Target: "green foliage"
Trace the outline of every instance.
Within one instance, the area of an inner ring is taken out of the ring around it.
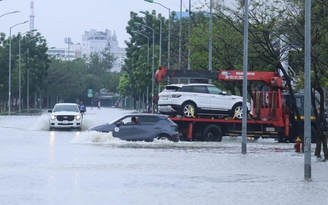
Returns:
[[[148,86],[150,89],[152,84],[151,79],[153,70],[152,69],[156,70],[158,65],[159,57],[159,48],[160,38],[159,27],[160,23],[159,19],[162,19],[163,24],[162,27],[163,33],[162,31],[163,38],[161,39],[165,39],[164,34],[168,22],[165,22],[165,20],[160,14],[156,19],[156,14],[154,10],[152,13],[143,17],[138,17],[136,13],[132,12],[130,14],[131,19],[130,19],[126,28],[127,32],[131,35],[131,41],[127,43],[126,55],[125,66],[121,69],[124,73],[120,80],[120,84],[119,88],[120,93],[126,96],[131,96],[138,99],[138,96],[146,92]],[[167,40],[162,40],[162,54],[161,58],[164,59],[167,55],[163,52],[167,47]],[[136,26],[133,22],[139,22],[146,26]],[[140,32],[136,34],[131,31],[137,31]],[[154,39],[153,38],[153,30],[154,32]],[[153,40],[155,44],[153,44]]]
[[[54,97],[59,96],[66,101],[74,102],[78,99],[86,99],[87,89],[92,89],[95,95],[100,89],[104,88],[110,92],[116,93],[120,75],[119,73],[114,73],[110,71],[112,67],[115,60],[114,56],[107,51],[97,53],[93,53],[89,56],[82,59],[78,59],[71,61],[64,61],[53,59],[46,78],[45,79],[45,84],[48,87],[44,90],[51,96]]]
[[[43,79],[46,74],[48,68],[50,63],[50,59],[46,53],[47,49],[47,43],[45,39],[43,39],[40,33],[29,32],[22,36],[20,34],[11,36],[11,39],[7,38],[6,40],[4,34],[1,34],[0,47],[0,75],[2,76],[0,79],[0,100],[3,101],[8,100],[8,91],[9,87],[8,83],[9,79],[8,80],[9,71],[8,73],[9,63],[9,49],[11,46],[11,71],[12,69],[11,78],[11,96],[17,99],[19,94],[19,63],[21,66],[21,86],[26,88],[22,90],[22,95],[26,95],[26,90],[27,78],[26,74],[28,69],[30,74],[30,91],[31,93],[35,92],[42,87]],[[18,54],[20,49],[21,55]]]
[[[121,76],[120,75],[119,81],[119,85],[117,89],[118,89],[119,93],[121,93],[121,94],[126,96],[127,95],[130,93],[130,88],[131,84],[127,74],[126,73],[124,74]]]
[[[113,62],[116,60],[112,54],[107,50],[104,51],[91,53],[89,56],[85,57],[85,61],[86,61],[89,72],[97,76],[101,76],[103,75],[110,70],[113,66]]]
[[[104,82],[104,87],[110,92],[117,93],[117,88],[119,84],[119,79],[121,75],[121,73],[113,72],[106,72],[104,76],[103,74],[101,81]]]
[[[297,74],[304,70],[304,1],[294,0],[285,0],[283,1],[274,1],[269,4],[265,1],[252,1],[249,6],[248,43],[248,70],[261,71],[277,71],[284,68],[282,63],[288,61],[290,66],[295,70]],[[209,28],[209,3],[205,0],[203,5],[190,11],[191,17],[180,19],[172,13],[171,18],[171,47],[171,69],[185,69],[190,68],[196,70],[207,70],[209,65],[209,39],[210,35]],[[154,29],[156,49],[154,58],[156,66],[159,58],[157,54],[158,45],[159,17],[164,21],[162,46],[167,44],[168,20],[153,11],[148,15],[140,17],[137,13],[131,12],[129,21],[126,30],[131,36],[130,42],[126,42],[128,46],[124,82],[127,87],[126,81],[136,85],[131,89],[125,89],[124,95],[130,95],[135,96],[145,91],[146,86],[150,86],[151,70],[152,31],[144,26],[135,27],[134,22],[139,22]],[[220,3],[214,4],[212,20],[212,70],[220,68],[224,70],[235,69],[243,70],[244,40],[244,4],[241,0],[238,8],[228,8]],[[324,0],[320,0],[313,3],[312,10],[313,14],[312,18],[313,36],[312,48],[316,67],[320,69],[320,78],[326,79],[327,59],[328,52],[325,48],[327,44],[327,11],[327,4]],[[233,93],[241,89],[241,82],[219,82],[220,86]],[[150,63],[146,62],[147,52],[147,38],[139,34],[132,33],[131,30],[137,30],[148,37],[150,44]],[[162,51],[162,59],[168,56],[167,47],[163,46]],[[177,79],[172,79],[169,83],[175,83]],[[187,54],[190,47],[190,56]],[[317,82],[325,82],[324,79]],[[180,24],[182,26],[180,34]]]
[[[47,87],[47,93],[51,96],[59,96],[66,101],[75,102],[75,99],[78,98],[81,93],[86,89],[83,83],[83,74],[81,69],[76,65],[76,61],[66,61],[52,60],[51,66],[48,71],[48,74],[45,80]]]
[[[209,40],[210,34],[209,27],[208,2],[203,0],[204,4],[197,8],[192,8],[190,19],[186,18],[179,19],[172,11],[169,30],[169,19],[165,19],[162,15],[152,11],[147,15],[130,12],[130,19],[127,23],[126,32],[131,36],[130,40],[125,42],[127,46],[125,64],[119,73],[110,72],[115,58],[107,51],[92,54],[84,58],[70,62],[58,61],[54,59],[50,60],[46,54],[47,50],[46,41],[37,33],[27,33],[24,37],[12,35],[12,96],[17,98],[18,90],[19,57],[18,52],[19,37],[21,37],[21,58],[22,85],[26,85],[27,68],[30,72],[30,92],[46,92],[51,96],[64,96],[68,98],[80,98],[86,95],[86,89],[98,90],[104,88],[111,92],[117,92],[125,96],[136,98],[146,92],[147,86],[151,92],[152,78],[152,72],[157,70],[158,65],[168,66],[168,46],[170,46],[170,68],[186,70],[189,68],[193,70],[209,70]],[[283,1],[274,1],[269,4],[264,1],[251,1],[249,6],[248,43],[248,70],[269,71],[277,71],[283,68],[282,62],[287,62],[299,75],[304,69],[304,1],[296,0],[285,0]],[[231,9],[218,2],[213,6],[212,43],[212,70],[220,69],[227,70],[232,69],[243,70],[244,47],[244,12],[243,1],[239,1],[241,7]],[[312,81],[314,87],[323,86],[327,80],[327,61],[328,53],[327,26],[328,20],[327,15],[328,7],[325,0],[319,0],[312,3],[312,40],[311,55],[313,75]],[[0,40],[0,100],[6,100],[8,92],[8,73],[9,41],[1,32]],[[241,89],[241,82],[215,82],[230,93],[239,93]],[[168,45],[168,31],[170,31],[170,45]],[[138,22],[145,26],[136,26],[134,22]],[[176,83],[177,79],[171,79],[169,83]],[[160,19],[162,23],[162,29],[160,33]],[[152,97],[152,93],[147,93],[148,97]],[[161,43],[161,57],[159,51]],[[253,82],[248,85],[253,87]],[[162,33],[162,41],[159,40]],[[155,96],[157,87],[155,86]]]
[[[110,92],[116,93],[119,81],[120,73],[112,73],[111,69],[115,60],[114,56],[106,50],[98,53],[94,53],[82,59],[78,59],[73,61],[63,61],[49,58],[47,54],[48,49],[46,40],[42,37],[40,33],[27,32],[23,37],[19,34],[6,39],[3,33],[0,34],[0,76],[0,101],[4,102],[8,100],[8,86],[9,48],[11,44],[11,95],[13,99],[17,99],[19,94],[19,68],[21,68],[21,96],[27,96],[27,79],[29,76],[29,92],[31,97],[35,93],[42,93],[43,97],[48,99],[60,97],[64,101],[74,102],[78,99],[86,98],[87,89],[93,89],[95,93],[102,88],[106,89]]]

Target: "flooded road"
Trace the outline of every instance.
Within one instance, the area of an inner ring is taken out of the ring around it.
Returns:
[[[128,142],[113,138],[110,133],[85,132],[88,127],[108,122],[125,113],[132,112],[113,108],[103,108],[88,110],[84,118],[82,131],[49,131],[47,113],[40,116],[0,116],[0,204],[47,205],[70,204],[74,205],[107,204],[119,205],[132,204],[164,204],[184,204],[188,205],[211,204],[215,205],[220,204],[316,204],[323,205],[328,203],[328,163],[321,162],[312,156],[312,181],[304,181],[304,156],[295,152],[292,144],[277,143],[271,139],[247,140],[247,154],[241,154],[241,137],[232,138],[224,137],[222,142],[180,142],[176,143],[164,141],[144,142]],[[316,145],[312,144],[312,153]]]

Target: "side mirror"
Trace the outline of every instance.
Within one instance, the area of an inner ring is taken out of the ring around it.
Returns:
[[[227,95],[227,92],[226,91],[222,91],[222,95]]]
[[[52,113],[52,110],[48,110],[48,113]]]

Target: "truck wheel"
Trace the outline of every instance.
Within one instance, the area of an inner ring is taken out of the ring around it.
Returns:
[[[231,111],[231,116],[237,118],[235,119],[241,120],[242,118],[243,108],[241,103],[238,103],[234,105]]]
[[[311,129],[311,143],[316,143],[317,137],[318,137],[318,133],[315,127],[312,126]]]
[[[203,140],[206,141],[214,141],[221,142],[222,140],[222,132],[220,127],[216,125],[210,124],[212,125],[207,126],[204,131],[202,137]]]
[[[196,112],[197,107],[196,106],[194,103],[190,102],[187,102],[183,104],[181,108],[181,115],[189,118],[191,117],[195,117],[197,113]]]

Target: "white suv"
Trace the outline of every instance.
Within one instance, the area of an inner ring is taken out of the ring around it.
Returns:
[[[64,128],[77,129],[81,130],[82,122],[82,117],[77,104],[73,103],[57,103],[52,110],[48,110],[49,114],[50,112],[49,126],[51,131],[52,130],[56,128]]]
[[[216,86],[211,84],[172,84],[170,85],[166,85],[164,90],[159,94],[159,99],[158,104],[159,112],[165,114],[176,114],[181,115],[187,117],[191,117],[205,115],[209,115],[211,116],[216,115],[220,117],[227,116],[235,117],[235,119],[242,119],[242,106],[243,98],[239,96],[230,95]],[[251,104],[247,103],[248,110],[250,109],[250,105]]]

